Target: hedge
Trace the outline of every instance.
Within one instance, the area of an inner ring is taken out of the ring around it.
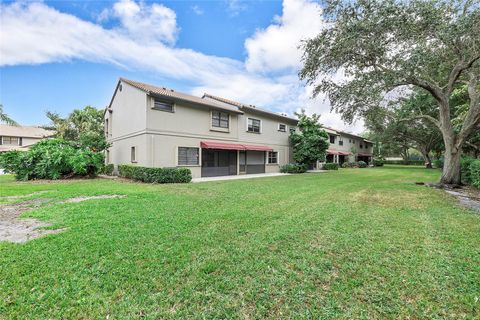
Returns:
[[[325,170],[338,170],[339,166],[337,163],[324,163],[322,169]]]
[[[191,171],[187,168],[151,168],[138,166],[128,165],[118,165],[119,176],[130,179],[137,180],[148,183],[189,183],[192,179]]]
[[[385,164],[405,165],[425,165],[425,161],[423,160],[409,160],[405,162],[404,160],[385,160]]]
[[[378,167],[379,167],[383,166],[385,162],[383,161],[385,160],[379,159],[374,159],[372,162],[373,166]]]
[[[470,177],[469,177],[471,182],[470,183],[475,187],[480,189],[480,160],[476,160],[472,162],[471,161],[470,168]]]
[[[362,161],[358,161],[358,167],[361,168],[366,168],[368,166],[366,162]]]
[[[112,175],[113,175],[114,168],[114,164],[108,164],[104,166],[103,170],[103,174],[111,176]]]
[[[282,166],[280,166],[280,172],[285,173],[305,173],[307,170],[307,165],[301,164],[286,164]]]

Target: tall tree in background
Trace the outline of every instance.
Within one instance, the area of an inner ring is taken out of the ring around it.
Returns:
[[[469,137],[477,128],[480,121],[480,92],[479,88],[480,68],[480,6],[478,2],[466,0],[425,1],[421,0],[402,1],[398,0],[363,0],[353,1],[327,0],[323,15],[329,25],[318,36],[304,43],[304,66],[299,76],[315,87],[313,95],[326,92],[334,110],[340,112],[345,120],[352,121],[356,116],[364,117],[373,110],[390,107],[386,102],[394,89],[402,87],[419,88],[430,94],[435,101],[435,116],[428,114],[417,114],[412,118],[428,120],[440,130],[445,146],[445,162],[441,179],[442,184],[461,184],[460,161],[461,149]],[[457,133],[452,117],[451,99],[454,89],[466,84],[468,96],[468,108]],[[331,76],[336,73],[344,73],[345,79],[338,81]]]
[[[16,122],[6,114],[3,110],[3,106],[4,105],[0,104],[0,123],[4,123],[8,125],[14,125],[14,126],[18,125],[17,122]]]
[[[319,122],[320,116],[315,114],[311,116],[306,115],[304,109],[299,113],[295,113],[299,120],[298,121],[298,132],[292,132],[290,135],[290,140],[293,150],[293,157],[296,162],[302,164],[311,165],[318,161],[324,161],[326,156],[326,150],[329,148],[328,135],[322,128]]]
[[[74,109],[66,118],[62,118],[58,113],[52,112],[47,112],[47,117],[51,120],[51,125],[47,128],[57,131],[57,137],[76,142],[77,143],[94,151],[104,151],[108,146],[105,138],[104,129],[104,125],[103,110],[99,110],[90,106],[88,106],[83,109]]]

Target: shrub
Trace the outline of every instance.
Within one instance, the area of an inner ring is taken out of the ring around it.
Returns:
[[[405,162],[404,160],[385,160],[384,163],[386,164],[403,165],[420,165],[424,166],[425,165],[425,161],[423,160],[409,160]]]
[[[104,166],[103,170],[103,174],[111,176],[112,175],[113,175],[114,168],[114,164],[108,164]]]
[[[443,167],[443,161],[439,159],[435,159],[437,160],[433,160],[433,165],[435,168],[442,169]]]
[[[338,170],[339,166],[337,163],[325,163],[322,168],[324,170]]]
[[[286,164],[282,166],[280,166],[280,172],[285,173],[305,173],[307,170],[307,165],[303,164]]]
[[[75,176],[93,176],[102,171],[104,158],[102,153],[94,152],[87,148],[78,147],[72,142],[61,139],[47,139],[39,142],[30,147],[30,150],[24,152],[14,151],[6,152],[0,156],[0,166],[10,173],[14,173],[17,180],[46,179],[52,179],[67,178]]]
[[[359,168],[366,168],[368,166],[366,162],[362,161],[358,161],[358,163],[357,163]]]
[[[358,167],[358,163],[356,162],[345,162],[342,164],[342,168],[356,168]]]
[[[384,160],[380,159],[374,159],[372,163],[374,164],[372,165],[376,167],[380,167],[384,166]]]
[[[475,160],[473,161],[472,161],[469,167],[470,169],[470,174],[469,178],[473,186],[480,189],[480,160]]]
[[[130,179],[137,180],[144,182],[151,183],[187,183],[191,181],[192,177],[190,169],[186,168],[152,168],[129,165],[119,165],[118,168],[119,172],[119,176]]]

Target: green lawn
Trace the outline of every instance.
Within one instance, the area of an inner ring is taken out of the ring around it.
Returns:
[[[0,177],[0,196],[29,194],[41,190],[51,190],[36,197],[60,200],[82,195],[125,194],[126,198],[94,200],[76,203],[46,205],[23,215],[52,221],[55,228],[66,227],[67,231],[20,244],[0,242],[0,318],[9,319],[108,319],[142,318],[150,319],[179,318],[285,318],[344,319],[423,318],[480,319],[480,215],[457,206],[456,201],[442,191],[415,185],[414,181],[437,181],[439,171],[412,167],[390,167],[370,169],[345,169],[335,172],[184,185],[150,185],[98,179],[44,184],[15,182],[11,177]]]

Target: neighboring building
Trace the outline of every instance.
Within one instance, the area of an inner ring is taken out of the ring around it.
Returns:
[[[346,162],[364,161],[369,165],[373,156],[373,142],[365,139],[360,136],[325,127],[325,131],[329,134],[329,139],[330,145],[327,152],[326,162],[332,162],[342,164]]]
[[[14,150],[28,150],[29,147],[42,139],[49,137],[55,134],[55,131],[46,130],[42,128],[33,126],[16,126],[6,125],[0,124],[0,152],[4,152]]]
[[[111,146],[106,153],[106,161],[115,165],[131,163],[149,167],[189,167],[194,177],[202,177],[270,172],[279,172],[279,166],[291,162],[291,149],[289,145],[289,132],[296,129],[297,119],[211,95],[206,94],[201,98],[169,89],[120,78],[110,103],[105,112],[105,128],[107,139]]]

